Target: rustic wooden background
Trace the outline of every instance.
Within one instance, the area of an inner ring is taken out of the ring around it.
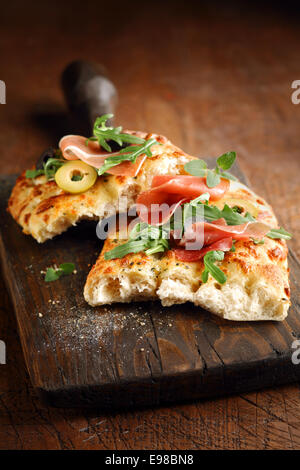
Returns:
[[[128,127],[149,130],[165,134],[187,151],[199,155],[216,155],[233,148],[238,152],[240,165],[249,178],[254,189],[271,202],[285,227],[293,232],[294,238],[290,243],[299,257],[300,151],[299,146],[300,106],[291,103],[291,83],[300,77],[299,57],[300,45],[299,10],[294,2],[284,2],[284,7],[240,2],[236,5],[207,2],[130,2],[110,5],[106,2],[75,1],[62,3],[47,0],[30,8],[26,2],[14,1],[1,8],[0,23],[0,78],[7,84],[7,105],[0,105],[0,143],[1,173],[19,172],[34,162],[36,155],[70,129],[58,78],[66,63],[79,58],[105,63],[120,93],[117,120]],[[12,308],[2,278],[0,278],[0,338],[7,344],[7,365],[0,365],[0,449],[231,449],[300,449],[300,392],[298,384],[223,399],[209,400],[190,404],[105,415],[97,411],[51,409],[43,406],[33,392],[25,369]]]

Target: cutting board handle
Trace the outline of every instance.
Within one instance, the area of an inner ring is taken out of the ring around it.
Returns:
[[[79,60],[71,63],[64,69],[61,79],[62,86],[65,98],[69,109],[76,121],[76,128],[88,136],[92,135],[93,124],[97,116],[109,113],[114,113],[117,102],[117,91],[115,86],[107,76],[106,70],[103,66],[93,63]]]

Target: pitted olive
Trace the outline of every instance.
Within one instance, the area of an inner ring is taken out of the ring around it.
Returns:
[[[55,175],[55,180],[58,186],[65,191],[71,193],[81,193],[86,191],[93,186],[96,180],[98,175],[95,169],[87,164],[79,160],[75,160],[68,162],[59,168]]]

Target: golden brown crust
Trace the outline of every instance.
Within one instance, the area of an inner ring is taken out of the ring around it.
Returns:
[[[135,178],[120,175],[116,176],[108,175],[98,177],[95,185],[83,194],[68,194],[58,187],[54,181],[47,181],[44,175],[31,179],[26,178],[25,172],[18,178],[8,203],[8,210],[16,221],[20,224],[25,234],[30,234],[40,242],[44,241],[64,231],[70,226],[83,219],[95,219],[114,214],[118,209],[118,201],[123,195],[128,197],[127,205],[119,209],[126,210],[133,204],[138,193],[148,188],[154,174],[171,172],[182,173],[184,163],[195,157],[190,157],[171,143],[166,137],[153,134],[130,131],[132,133],[147,139],[155,137],[160,144],[152,147],[153,158],[146,160],[139,175]]]
[[[174,251],[170,250],[162,255],[145,256],[145,253],[130,254],[123,258],[109,261],[104,260],[104,253],[111,250],[115,246],[126,241],[110,238],[106,240],[101,254],[87,279],[84,292],[86,300],[92,305],[119,301],[123,302],[136,300],[131,288],[130,273],[141,269],[140,285],[150,279],[143,297],[139,294],[139,300],[160,299],[164,306],[190,301],[205,308],[222,317],[233,320],[283,320],[287,315],[290,295],[287,262],[287,246],[285,240],[275,240],[265,237],[264,244],[255,244],[251,241],[236,241],[235,246],[235,252],[226,252],[223,261],[217,263],[219,267],[227,276],[227,284],[221,285],[210,276],[206,284],[202,283],[201,275],[204,269],[203,259],[197,262],[182,262],[176,259]],[[227,197],[243,198],[256,205],[260,216],[260,220],[276,227],[277,221],[272,209],[263,199],[259,198],[251,191],[241,185],[233,184]]]

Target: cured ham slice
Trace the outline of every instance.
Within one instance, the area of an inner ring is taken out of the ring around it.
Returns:
[[[118,152],[110,153],[101,149],[97,141],[87,141],[86,137],[75,135],[67,135],[62,138],[59,143],[59,147],[61,150],[65,159],[70,160],[75,160],[79,159],[92,166],[98,169],[102,167],[106,158],[120,154]],[[129,161],[125,161],[105,171],[110,174],[117,175],[131,176],[133,177],[137,175],[143,163],[147,157],[146,155],[142,155],[137,158],[135,164]]]
[[[187,262],[198,261],[203,258],[206,253],[210,251],[218,250],[223,251],[229,251],[232,247],[233,239],[230,237],[224,238],[210,245],[205,247],[200,250],[187,250],[178,248],[173,250],[177,259],[180,261]]]
[[[258,222],[248,222],[248,223],[236,226],[227,226],[225,219],[219,219],[211,223],[203,222],[198,222],[190,226],[187,230],[183,238],[179,241],[178,245],[186,248],[175,248],[174,250],[176,258],[182,261],[196,261],[201,259],[207,252],[215,250],[228,251],[231,249],[233,240],[247,240],[250,238],[258,238],[260,239],[267,234],[270,229],[268,225]],[[201,249],[189,249],[190,243],[200,240],[202,246]]]
[[[114,175],[120,175],[133,177],[137,176],[144,162],[147,158],[147,156],[146,155],[142,155],[138,157],[137,158],[135,163],[129,161],[125,161],[107,170],[106,173],[108,173]]]
[[[137,200],[137,208],[139,216],[142,221],[156,225],[166,223],[173,214],[179,205],[190,200],[195,198],[204,193],[209,193],[212,201],[221,199],[230,186],[229,180],[222,179],[219,185],[213,188],[208,188],[204,178],[185,175],[158,175],[153,177],[151,189],[140,194]],[[159,219],[156,215],[158,211],[158,205],[161,205],[161,216]]]
[[[230,184],[229,180],[222,178],[220,183],[216,186],[212,188],[209,188],[206,183],[206,178],[188,175],[158,175],[153,178],[152,185],[152,189],[154,193],[159,192],[164,192],[172,194],[180,194],[185,197],[192,199],[204,193],[209,193],[210,197],[210,201],[216,201],[222,198],[227,191],[229,190]]]
[[[171,217],[180,205],[189,200],[178,195],[166,195],[165,193],[161,193],[159,200],[151,205],[151,210],[145,205],[138,202],[139,198],[138,196],[136,207],[139,217],[142,221],[155,226],[164,224],[168,222]]]
[[[224,219],[221,219],[213,223],[203,222],[198,222],[190,226],[186,231],[184,237],[180,240],[179,245],[184,246],[192,241],[200,238],[200,236],[204,234],[203,245],[209,245],[218,241],[224,238],[231,237],[236,240],[249,240],[250,238],[259,239],[263,238],[269,231],[270,227],[266,224],[259,222],[248,222],[244,224],[232,226],[224,225]]]
[[[61,150],[64,158],[68,160],[75,160],[79,159],[92,166],[96,168],[100,168],[103,164],[105,160],[108,156],[116,155],[118,153],[112,153],[110,154],[106,151],[102,151],[97,141],[93,141],[87,141],[86,137],[75,135],[67,135],[62,138],[59,143],[59,147]]]

